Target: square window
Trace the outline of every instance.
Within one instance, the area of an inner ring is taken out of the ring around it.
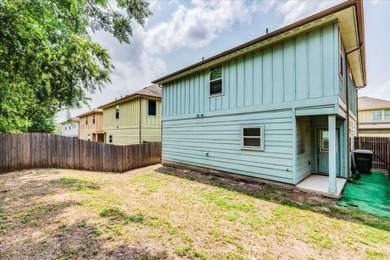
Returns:
[[[263,150],[264,150],[264,128],[261,124],[261,126],[246,126],[242,127],[242,149]]]
[[[210,96],[215,95],[221,94],[223,93],[222,78],[222,66],[216,66],[218,67],[211,68],[210,71]]]
[[[157,104],[156,100],[148,100],[148,115],[151,116],[156,116],[157,110]]]
[[[117,105],[115,109],[115,118],[118,119],[119,119],[119,105]]]
[[[373,111],[373,119],[374,121],[378,121],[382,119],[381,116],[381,110],[377,110]]]

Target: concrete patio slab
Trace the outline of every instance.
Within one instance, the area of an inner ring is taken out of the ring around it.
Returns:
[[[330,197],[339,198],[342,192],[347,181],[347,179],[342,178],[338,178],[336,179],[337,183],[337,194],[335,194],[329,193],[329,178],[328,176],[312,174],[302,181],[296,185],[296,188],[306,191],[311,192],[322,194],[322,195]]]

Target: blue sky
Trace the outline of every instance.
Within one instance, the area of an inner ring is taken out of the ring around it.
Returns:
[[[101,92],[89,95],[92,99],[88,106],[70,111],[71,117],[136,91],[149,85],[152,80],[199,61],[204,57],[209,57],[265,34],[266,28],[273,31],[291,23],[342,2],[337,0],[288,0],[242,1],[238,0],[202,1],[161,0],[159,1],[150,1],[150,8],[154,14],[147,21],[144,27],[133,24],[134,34],[130,44],[121,44],[109,34],[102,32],[98,32],[92,36],[93,40],[109,50],[115,68],[112,74],[112,83],[106,86]],[[368,85],[359,92],[359,96],[370,96],[390,100],[390,0],[368,0],[364,2]],[[58,121],[66,120],[66,113],[62,112],[57,116]]]

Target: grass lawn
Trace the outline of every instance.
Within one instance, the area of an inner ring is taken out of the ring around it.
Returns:
[[[337,258],[360,259],[390,259],[390,219],[377,217],[357,210],[338,207],[333,201],[317,196],[265,184],[255,184],[220,178],[191,171],[179,170],[157,165],[121,174],[113,174],[56,169],[32,170],[0,175],[0,259],[73,259],[78,258],[113,259],[253,259],[261,258],[272,259],[304,258],[327,259]]]

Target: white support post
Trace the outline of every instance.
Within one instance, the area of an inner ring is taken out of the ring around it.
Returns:
[[[337,131],[336,130],[336,115],[328,115],[328,127],[329,149],[329,193],[336,194],[337,194],[337,183],[336,178],[337,168],[336,159],[337,159],[336,136]]]

